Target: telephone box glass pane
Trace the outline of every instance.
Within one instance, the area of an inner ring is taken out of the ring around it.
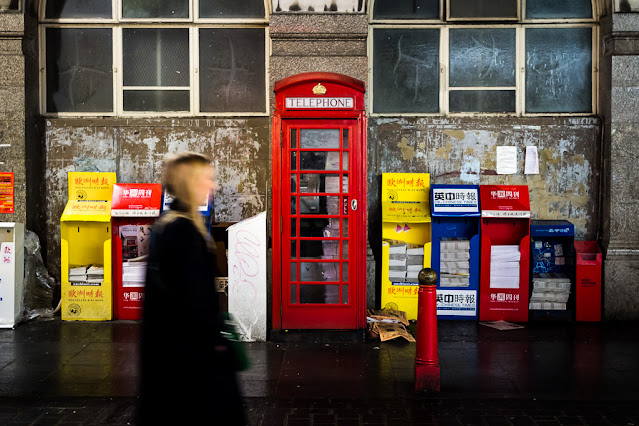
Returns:
[[[348,149],[349,147],[349,130],[347,129],[343,129],[343,149]]]
[[[293,284],[292,283],[290,292],[291,294],[291,302],[292,304],[296,304],[297,302],[297,285]]]
[[[348,240],[343,240],[342,243],[342,259],[348,259]]]
[[[343,219],[342,224],[342,237],[348,237],[348,219]]]
[[[300,129],[300,148],[307,149],[340,149],[340,129]]]
[[[295,129],[291,129],[291,148],[294,149],[297,147],[297,130]]]
[[[305,259],[339,259],[339,241],[323,240],[302,240],[300,243],[300,258]]]
[[[333,219],[317,218],[301,218],[300,221],[300,237],[323,237],[338,236],[336,235],[326,235],[326,231],[330,224]]]
[[[296,197],[291,197],[291,214],[297,214],[296,199]]]
[[[339,263],[335,262],[330,263],[326,262],[300,262],[300,281],[305,282],[309,282],[316,281],[321,282],[326,281],[335,282],[339,281]]]
[[[291,229],[290,231],[291,237],[296,237],[296,223],[297,219],[291,219]]]
[[[347,171],[349,170],[349,157],[348,152],[343,152],[342,155],[342,170]]]
[[[304,151],[300,153],[300,170],[339,170],[339,157],[340,153],[337,151]]]
[[[306,196],[304,197],[300,197],[300,214],[318,214],[339,215],[339,197],[325,196]]]
[[[348,267],[349,263],[342,263],[342,281],[348,281]]]
[[[297,257],[297,248],[296,241],[292,241],[291,244],[291,258],[294,259]]]
[[[346,285],[342,285],[342,303],[344,304],[348,304],[348,287],[350,286]]]
[[[341,189],[339,183],[339,174],[306,174],[300,174],[300,193],[340,193]]]
[[[291,152],[291,170],[297,170],[297,153],[295,152]]]
[[[291,281],[297,281],[297,264],[294,262],[292,262],[291,265]]]
[[[339,285],[300,285],[300,303],[307,304],[339,304]]]

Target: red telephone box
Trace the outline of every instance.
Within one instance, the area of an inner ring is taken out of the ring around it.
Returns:
[[[276,108],[273,119],[272,155],[273,232],[273,329],[360,329],[366,326],[366,121],[364,110],[364,98],[365,86],[363,82],[340,74],[317,72],[295,75],[279,81],[275,84]]]
[[[146,257],[148,246],[151,226],[160,214],[162,195],[162,184],[114,184],[112,200],[112,234],[113,302],[115,319],[137,320],[142,319],[142,312],[144,296],[144,285],[146,269]]]

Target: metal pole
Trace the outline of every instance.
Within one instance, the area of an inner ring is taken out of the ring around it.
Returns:
[[[433,270],[429,268],[423,268],[418,275],[419,286],[418,301],[417,334],[415,368],[415,386],[416,392],[440,392],[440,370],[438,354],[436,298],[436,291],[437,273]]]

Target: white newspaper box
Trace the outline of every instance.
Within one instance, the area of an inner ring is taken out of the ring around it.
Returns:
[[[228,253],[228,309],[235,322],[242,341],[266,341],[267,313],[266,247],[267,243],[266,234],[266,211],[233,225],[227,229],[229,246]]]
[[[23,311],[24,275],[24,225],[20,223],[0,223],[0,328],[13,328],[22,318]]]

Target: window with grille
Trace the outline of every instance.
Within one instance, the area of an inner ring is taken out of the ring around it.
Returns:
[[[596,88],[598,32],[595,5],[588,0],[374,0],[371,10],[371,59],[372,112],[378,114],[467,114],[471,113],[528,115],[543,114],[587,114],[596,112]]]
[[[187,115],[263,115],[267,113],[266,69],[266,9],[264,0],[49,0],[42,5],[40,26],[41,52],[42,113],[61,115],[137,115],[152,114]]]

